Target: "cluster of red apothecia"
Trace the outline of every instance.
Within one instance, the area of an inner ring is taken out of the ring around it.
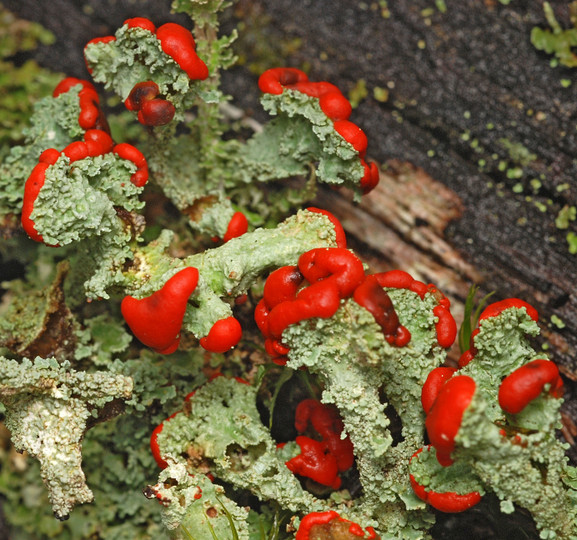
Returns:
[[[162,354],[171,354],[177,350],[180,340],[180,332],[189,298],[196,288],[198,281],[198,270],[193,267],[186,267],[176,273],[158,290],[148,297],[137,299],[131,296],[126,296],[121,303],[121,311],[125,320],[136,337],[144,344]],[[229,350],[239,342],[242,334],[241,324],[231,315],[214,323],[207,335],[200,339],[200,345],[208,351],[221,353]]]
[[[79,85],[83,86],[78,95],[80,111],[78,119],[79,126],[85,131],[84,141],[75,141],[62,150],[48,149],[41,154],[38,165],[34,168],[26,183],[23,201],[22,224],[28,235],[35,241],[43,242],[42,236],[38,233],[31,217],[37,197],[44,184],[46,169],[55,164],[60,155],[66,155],[71,162],[112,152],[122,158],[133,162],[137,168],[130,181],[139,187],[144,186],[148,178],[148,168],[146,160],[140,151],[128,143],[114,144],[111,138],[107,121],[100,107],[99,96],[94,86],[88,81],[70,77],[59,83],[52,94],[54,98]],[[186,28],[174,23],[168,23],[156,29],[152,22],[144,18],[132,18],[123,23],[130,28],[138,27],[155,34],[164,52],[173,58],[191,79],[204,80],[208,75],[208,70],[205,64],[196,54],[193,36]],[[144,124],[151,126],[162,125],[171,121],[174,115],[174,106],[166,100],[158,98],[158,86],[153,81],[145,81],[134,88],[127,100],[127,108],[138,111],[139,120]],[[88,44],[101,42],[106,43],[116,40],[113,35],[92,39]]]
[[[83,141],[73,141],[61,151],[51,148],[44,151],[25,184],[21,222],[26,233],[36,242],[43,242],[43,236],[39,234],[31,217],[36,200],[45,182],[46,171],[63,155],[72,163],[90,157],[97,157],[111,152],[123,159],[133,162],[137,169],[129,179],[136,187],[143,187],[148,179],[148,166],[145,156],[135,147],[127,143],[115,144],[111,137],[107,121],[100,107],[99,96],[94,86],[88,81],[70,77],[59,82],[52,95],[57,97],[80,85],[78,96],[80,111],[78,119],[79,126],[85,131]],[[128,295],[122,302],[122,312],[129,326],[142,342],[158,352],[169,354],[175,351],[180,341],[180,330],[188,299],[195,289],[198,281],[198,271],[194,268],[185,268],[170,278],[161,289],[150,296],[139,300]],[[129,28],[141,28],[156,35],[164,52],[173,58],[191,79],[201,80],[208,76],[208,70],[202,60],[196,55],[194,39],[189,31],[180,25],[168,23],[156,29],[152,22],[144,18],[133,18],[124,22]],[[138,111],[138,118],[144,125],[157,126],[170,122],[174,114],[174,107],[170,102],[160,99],[158,87],[153,81],[145,81],[136,85],[125,102],[128,109]],[[201,346],[212,352],[225,352],[237,344],[241,336],[240,324],[232,317],[215,322],[208,335],[200,340]],[[227,241],[246,232],[248,224],[242,212],[236,212],[230,222],[224,240]],[[114,35],[93,39],[88,43],[109,42],[115,40]]]
[[[157,29],[153,22],[143,17],[127,19],[124,23],[129,28],[139,28],[152,34],[159,40],[162,50],[175,61],[191,80],[205,80],[209,74],[207,66],[196,54],[196,43],[191,33],[185,28],[175,23],[166,23]],[[153,81],[141,81],[134,86],[125,102],[127,109],[137,112],[138,121],[142,124],[148,126],[161,126],[170,123],[174,117],[176,111],[174,105],[168,100],[161,97],[158,85]],[[108,43],[116,40],[115,36],[105,36],[92,39],[87,45],[99,43]]]
[[[170,101],[157,97],[161,94],[158,85],[153,81],[145,81],[136,84],[125,101],[125,105],[128,110],[137,112],[138,121],[142,124],[148,126],[161,126],[170,123],[174,117],[176,110],[174,106]]]
[[[377,165],[373,162],[367,163],[365,159],[368,142],[366,135],[357,125],[348,120],[352,112],[352,108],[350,103],[336,86],[325,81],[315,82],[309,81],[307,75],[301,70],[294,68],[273,68],[266,71],[260,76],[258,85],[262,92],[278,95],[282,94],[285,89],[294,90],[318,99],[320,108],[333,123],[334,128],[346,141],[350,143],[359,154],[364,170],[364,174],[360,182],[361,190],[366,194],[377,186],[379,179],[379,173]]]
[[[431,445],[435,450],[438,462],[443,466],[449,466],[454,462],[451,455],[455,447],[455,438],[459,430],[465,410],[470,405],[476,391],[476,383],[472,377],[465,375],[456,375],[458,368],[442,366],[431,371],[422,389],[422,406],[427,416],[425,424]],[[513,415],[520,413],[547,388],[550,396],[557,398],[562,396],[563,383],[555,363],[546,359],[536,359],[516,369],[501,381],[498,393],[499,404],[505,413]],[[477,504],[482,496],[477,492],[459,494],[452,492],[438,493],[424,488],[411,474],[410,481],[416,494],[434,507],[445,512],[461,512]],[[534,307],[517,298],[510,298],[489,305],[480,315],[479,322],[498,315],[508,308],[523,308],[534,321],[538,321],[538,314]],[[477,328],[472,335],[469,350],[464,352],[459,361],[460,368],[474,360],[476,352],[474,345],[474,339],[481,329]],[[512,444],[522,444],[521,438],[513,429],[511,440]],[[502,428],[501,433],[505,438],[510,434]],[[413,457],[423,450],[419,449]]]
[[[295,474],[309,478],[322,485],[338,490],[342,482],[339,473],[344,472],[352,467],[354,460],[353,447],[349,437],[341,438],[344,429],[344,425],[336,407],[326,404],[314,399],[305,399],[298,404],[295,415],[295,426],[298,433],[310,433],[310,435],[298,435],[295,440],[300,449],[301,453],[286,462],[286,466]]]
[[[411,338],[410,332],[400,323],[391,300],[384,288],[399,288],[411,290],[423,299],[426,293],[432,293],[439,303],[433,310],[436,320],[437,340],[442,347],[447,348],[453,344],[457,334],[457,326],[449,310],[450,301],[432,285],[427,285],[414,279],[406,272],[396,270],[366,276],[362,261],[346,248],[346,239],[339,221],[326,211],[321,211],[329,216],[338,232],[337,248],[318,248],[305,253],[299,258],[298,265],[281,267],[272,273],[266,281],[262,298],[255,310],[255,320],[265,339],[265,349],[275,362],[281,365],[286,364],[289,348],[282,343],[282,334],[286,328],[301,321],[313,318],[328,318],[333,316],[339,308],[342,299],[351,297],[370,312],[382,329],[386,340],[392,345],[400,347],[407,345]],[[315,208],[307,210],[321,212]]]
[[[366,527],[364,530],[360,525],[356,523],[341,517],[336,511],[328,511],[324,512],[313,512],[308,514],[301,520],[299,528],[295,536],[295,540],[311,540],[314,538],[320,538],[320,534],[325,533],[326,537],[336,538],[340,537],[347,538],[342,535],[347,533],[360,539],[371,540],[380,540],[373,527]]]
[[[72,88],[81,84],[82,88],[78,95],[80,110],[78,121],[81,128],[85,130],[84,141],[75,141],[66,146],[62,151],[52,148],[45,150],[39,157],[39,162],[33,169],[25,185],[21,221],[24,229],[31,238],[38,242],[44,242],[42,235],[36,230],[35,224],[31,217],[37,197],[45,182],[46,170],[55,163],[63,155],[68,156],[70,163],[90,157],[100,156],[111,152],[123,159],[133,162],[137,168],[129,180],[138,187],[144,186],[148,179],[148,166],[144,155],[135,147],[127,143],[115,144],[110,136],[108,125],[99,105],[99,98],[95,88],[90,82],[70,77],[65,79],[58,84],[53,93],[53,98],[68,92]]]
[[[349,438],[340,439],[344,426],[336,408],[308,398],[298,405],[295,417],[295,426],[300,434],[295,438],[301,453],[286,462],[287,467],[296,474],[309,478],[320,484],[336,489],[340,488],[341,480],[339,474],[352,466],[354,459],[353,448]],[[426,423],[427,431],[440,464],[447,466],[453,463],[451,456],[464,411],[472,400],[476,387],[474,380],[467,376],[453,376],[458,369],[442,366],[433,370],[424,385],[422,393],[422,405],[427,416]],[[559,398],[562,388],[562,383],[555,363],[540,358],[520,367],[502,381],[499,392],[499,402],[504,411],[510,414],[518,414],[549,385],[549,394]],[[410,481],[417,496],[437,509],[446,512],[461,512],[477,504],[482,496],[477,492],[461,494],[453,492],[439,493],[421,486],[411,474]],[[362,537],[377,538],[371,528],[363,529],[358,525],[343,519],[335,512],[322,512],[304,516],[296,538],[307,539],[313,527],[332,527],[345,522],[350,524],[349,533]],[[448,301],[434,287],[417,281],[403,271],[384,272],[376,282],[380,287],[407,288],[423,297],[427,292],[436,295],[440,305],[449,313]],[[296,280],[293,267],[278,274],[269,285],[271,293],[292,301],[299,295],[295,293],[303,282],[302,276]],[[480,315],[480,320],[499,315],[504,310],[511,307],[524,307],[533,319],[538,318],[535,309],[519,299],[508,299],[491,305]],[[337,293],[328,293],[339,299],[343,284],[355,273],[344,253],[347,249],[337,248],[335,261],[341,261],[334,285]],[[450,346],[454,337],[454,320],[443,312],[437,319],[437,336],[445,346]],[[155,440],[163,425],[155,430],[151,443],[157,462],[164,464]],[[327,274],[323,263],[315,271],[320,282],[330,278],[333,274]],[[375,320],[379,320],[378,310],[372,310]],[[288,327],[282,322],[277,330]],[[413,457],[423,452],[421,447]],[[373,300],[371,305],[381,305]],[[317,436],[309,436],[312,430]],[[331,307],[332,301],[324,302]],[[325,314],[332,312],[334,305]]]

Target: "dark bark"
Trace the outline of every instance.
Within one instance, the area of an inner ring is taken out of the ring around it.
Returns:
[[[549,65],[552,57],[536,50],[529,39],[533,26],[547,27],[542,0],[528,0],[504,5],[497,0],[446,2],[446,11],[434,0],[389,1],[389,17],[377,1],[262,0],[238,3],[235,14],[244,18],[246,38],[239,44],[260,56],[265,67],[273,67],[274,62],[301,67],[307,64],[312,80],[329,80],[348,92],[363,78],[369,93],[351,117],[370,136],[369,157],[391,164],[379,188],[359,205],[353,205],[345,195],[323,192],[319,199],[343,218],[353,245],[379,269],[399,267],[413,272],[420,279],[435,282],[452,297],[457,313],[470,284],[480,282],[483,292],[495,291],[494,299],[518,296],[533,304],[540,312],[544,343],[549,343],[553,358],[560,364],[567,384],[567,438],[577,434],[571,419],[577,417],[575,386],[577,378],[577,296],[573,290],[577,275],[577,256],[569,253],[566,234],[577,230],[573,221],[568,229],[558,229],[554,220],[561,208],[576,206],[577,80],[574,70]],[[39,59],[46,66],[74,76],[87,77],[80,52],[87,39],[111,33],[126,17],[145,15],[160,23],[169,20],[169,2],[92,1],[87,2],[10,0],[3,3],[22,17],[36,19],[56,33],[58,42],[41,50]],[[256,77],[243,65],[224,77],[226,89],[246,111],[258,111]],[[567,2],[551,1],[561,25],[570,26]],[[388,100],[375,100],[374,88],[388,89]],[[259,51],[254,35],[271,40]],[[283,47],[301,37],[300,48]],[[553,315],[566,325],[561,328],[551,322]],[[281,59],[275,57],[288,50],[293,52]]]

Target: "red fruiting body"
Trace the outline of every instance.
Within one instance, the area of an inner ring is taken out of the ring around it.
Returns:
[[[340,472],[346,471],[353,465],[354,459],[353,446],[348,436],[342,439],[341,434],[345,428],[337,409],[333,405],[325,404],[313,399],[307,399],[300,402],[296,409],[295,418],[295,427],[300,434],[306,431],[310,423],[314,429],[322,438],[322,442],[326,452],[336,457],[337,467]]]
[[[98,121],[101,116],[101,113],[99,107],[99,98],[95,89],[85,88],[79,92],[79,102],[81,110],[79,117],[79,124],[82,129],[86,130],[99,127]]]
[[[429,286],[422,282],[417,280],[414,280],[412,284],[407,289],[418,294],[421,299],[424,299],[424,297],[430,289]]]
[[[417,482],[413,475],[410,473],[410,483],[415,493],[420,499],[429,504],[438,510],[447,513],[455,513],[462,512],[474,506],[480,502],[481,496],[479,492],[472,492],[464,494],[458,494],[455,492],[446,492],[440,493],[429,490]],[[411,460],[424,449],[420,448],[411,458]]]
[[[465,366],[473,360],[476,353],[475,349],[470,349],[464,352],[463,352],[458,361],[458,365],[460,369],[461,368]]]
[[[302,452],[290,460],[286,462],[286,466],[294,473],[309,478],[322,485],[328,486],[334,489],[338,489],[341,484],[341,480],[338,474],[338,467],[336,459],[332,454],[325,452],[323,443],[305,436],[297,436],[296,441]]]
[[[237,211],[232,217],[229,223],[225,234],[222,240],[226,243],[233,238],[239,237],[248,231],[248,221],[245,215],[241,212]]]
[[[59,82],[53,91],[53,97],[57,97],[62,94],[67,92],[73,87],[81,84],[84,88],[91,87],[93,88],[92,84],[87,81],[71,77],[68,77]]]
[[[287,85],[308,81],[307,75],[301,70],[294,68],[284,68],[280,67],[270,69],[262,73],[258,81],[258,85],[261,92],[278,95],[282,93],[284,89],[283,87]]]
[[[89,151],[87,146],[85,142],[81,141],[75,141],[66,146],[61,153],[65,155],[70,159],[70,163],[77,161],[85,159],[89,156]]]
[[[223,353],[228,351],[232,348],[237,345],[241,338],[242,334],[242,329],[238,320],[231,316],[227,318],[219,320],[213,325],[208,335],[200,339],[200,345],[206,350],[217,353]]]
[[[427,285],[419,281],[414,279],[411,275],[406,272],[398,270],[391,271],[375,274],[381,286],[387,288],[395,288],[406,289],[416,293],[422,300],[427,292],[437,292],[433,285]]]
[[[399,325],[396,332],[394,336],[387,338],[387,341],[392,345],[399,347],[404,347],[410,342],[411,338],[411,334],[409,330],[403,325]]]
[[[435,325],[439,345],[445,348],[449,348],[453,343],[457,335],[457,326],[455,321],[449,310],[450,304],[449,300],[431,284],[427,285],[415,279],[408,273],[400,270],[395,270],[376,274],[375,275],[380,285],[385,288],[393,288],[406,289],[416,293],[422,300],[427,293],[434,294],[439,304],[433,309],[433,313],[438,319]]]
[[[174,106],[170,101],[156,97],[160,94],[159,86],[153,81],[145,81],[139,83],[134,86],[124,103],[127,108],[132,111],[138,111],[138,121],[142,124],[148,126],[161,126],[170,123],[174,117],[176,110]]]
[[[286,353],[282,353],[278,348],[282,346],[279,341],[271,338],[266,338],[264,343],[266,352],[271,358],[275,359],[279,358],[288,354],[288,348]]]
[[[136,84],[131,91],[124,103],[127,109],[132,111],[136,111],[140,110],[144,102],[154,99],[159,95],[160,91],[158,85],[153,81],[145,81]]]
[[[85,142],[89,156],[94,157],[111,152],[114,145],[112,138],[105,132],[101,130],[88,130],[84,135]]]
[[[164,424],[159,424],[161,425],[156,426],[150,437],[150,451],[152,452],[152,456],[158,465],[161,469],[165,469],[169,465],[162,458],[160,454],[160,449],[158,446],[158,436],[164,427]]]
[[[367,138],[364,132],[355,124],[347,120],[334,121],[334,128],[345,140],[351,144],[361,157],[364,157],[368,144]]]
[[[431,371],[423,385],[421,396],[421,402],[425,413],[428,414],[441,388],[445,383],[448,380],[453,376],[457,369],[455,368],[441,366],[436,368]]]
[[[137,28],[135,27],[141,28],[147,30],[152,33],[156,32],[156,28],[153,22],[146,18],[142,17],[134,17],[136,18],[131,18],[124,21],[124,25],[126,25],[130,28]]]
[[[562,381],[557,367],[555,363],[549,360],[543,359],[538,359],[525,364],[514,371],[503,380],[500,386],[498,396],[500,406],[506,412],[510,414],[518,414],[532,401],[541,395],[546,385],[549,385],[548,393],[554,397],[560,397],[562,393]]]
[[[175,23],[167,23],[156,29],[156,37],[160,42],[162,50],[168,55],[172,57],[177,64],[186,72],[190,79],[197,80],[203,80],[207,78],[209,74],[206,64],[200,59],[196,53],[196,44],[191,32],[182,26]]]
[[[469,346],[468,350],[463,352],[458,361],[459,369],[465,366],[473,360],[477,352],[477,350],[474,345],[474,338],[479,334],[480,330],[479,328],[476,328],[471,334]]]
[[[152,454],[156,462],[161,469],[165,469],[169,464],[162,458],[158,444],[158,436],[162,431],[164,427],[164,422],[173,418],[180,412],[178,411],[174,413],[162,423],[157,426],[153,431],[151,435],[150,442],[150,446]]]
[[[146,183],[148,179],[148,165],[145,157],[137,148],[128,143],[121,143],[114,146],[112,151],[121,158],[132,162],[136,165],[137,169],[131,176],[131,182],[138,187],[143,187]]]
[[[400,270],[393,270],[391,271],[375,274],[379,282],[382,287],[389,288],[408,289],[415,280],[410,274],[404,271]]]
[[[241,305],[245,304],[248,300],[248,295],[246,294],[242,294],[238,296],[234,299],[235,306],[236,305]]]
[[[168,464],[161,456],[157,440],[158,436],[163,429],[164,425],[160,424],[153,430],[150,441],[150,446],[152,454],[156,462],[161,469],[167,468]]]
[[[352,107],[349,101],[345,98],[338,88],[337,91],[328,92],[319,96],[319,105],[325,114],[334,121],[343,120],[347,120],[350,116],[352,111]]]
[[[493,303],[486,307],[479,317],[479,321],[491,317],[497,316],[503,311],[509,308],[525,308],[530,318],[537,322],[538,320],[538,313],[535,308],[523,300],[516,298],[510,298],[497,302]]]
[[[337,247],[342,248],[346,248],[346,236],[342,225],[338,219],[331,213],[325,210],[314,207],[308,207],[307,210],[311,212],[323,214],[330,220],[334,227],[335,234]]]
[[[266,352],[271,358],[273,362],[279,365],[285,365],[288,360],[287,356],[290,350],[289,348],[282,345],[282,343],[278,340],[270,338],[266,338],[264,343]]]
[[[39,162],[34,168],[25,185],[21,221],[25,231],[34,241],[43,242],[43,238],[36,230],[34,222],[30,219],[37,196],[44,184],[46,171],[48,167],[55,164],[59,157],[63,154],[69,157],[71,163],[90,156],[94,157],[109,152],[113,144],[111,137],[105,131],[94,129],[85,132],[84,137],[85,141],[76,141],[70,144],[61,152],[55,149],[47,149],[39,156]],[[56,244],[49,247],[58,247]]]
[[[299,292],[294,300],[288,300],[273,307],[268,316],[268,337],[280,339],[285,328],[302,320],[318,317],[329,318],[336,312],[340,304],[340,300],[351,295],[364,278],[364,270],[361,262],[357,257],[347,250],[342,248],[318,248],[303,254],[299,259],[299,269],[301,273],[311,284]]]
[[[379,181],[379,170],[377,165],[372,161],[369,165],[361,158],[361,162],[364,168],[364,174],[360,182],[361,189],[363,194],[366,194],[376,187]]]
[[[270,355],[280,357],[285,356],[289,353],[290,349],[277,340],[267,339],[266,341],[272,348],[273,353]]]
[[[316,532],[314,529],[328,525],[333,521],[343,522],[349,524],[348,532],[353,535],[370,540],[380,540],[380,538],[376,533],[372,527],[367,527],[365,530],[358,524],[340,517],[338,513],[334,511],[328,511],[324,512],[313,512],[308,514],[301,520],[299,528],[295,536],[295,540],[312,540],[311,535]],[[315,534],[314,538],[318,538]]]
[[[453,463],[451,456],[455,444],[454,440],[459,430],[464,412],[470,404],[476,389],[476,383],[470,376],[460,375],[451,378],[441,387],[433,404],[428,413],[425,423],[430,442],[435,448],[438,461],[443,466],[447,466]]]
[[[169,101],[158,98],[157,98],[144,102],[138,113],[138,121],[145,126],[161,126],[166,125],[171,122],[174,117],[176,110],[173,104]]]
[[[68,92],[73,86],[80,85],[83,87],[78,94],[79,100],[79,105],[81,110],[78,120],[80,127],[85,130],[92,129],[99,129],[109,132],[108,125],[99,107],[99,98],[95,88],[90,82],[75,78],[69,77],[61,81],[56,87],[53,92],[53,97],[58,97],[60,94]]]
[[[39,158],[39,163],[47,163],[51,165],[55,164],[61,154],[59,151],[53,148],[49,148],[42,152]]]
[[[401,326],[397,314],[388,294],[384,290],[379,283],[377,277],[373,275],[368,275],[365,279],[356,289],[353,296],[354,300],[370,312],[379,326],[381,327],[386,339],[389,343],[399,345],[396,340]],[[402,337],[401,341],[402,345],[406,345],[409,341],[406,341],[407,333],[410,341],[410,333],[406,330],[400,333]]]
[[[263,298],[257,304],[256,308],[255,306],[254,317],[255,321],[260,331],[266,336],[268,333],[268,325],[267,321],[269,312]]]
[[[267,279],[264,286],[263,293],[263,301],[265,308],[269,310],[281,303],[287,301],[294,300],[297,294],[299,287],[302,285],[304,278],[296,266],[285,266],[273,271]],[[260,326],[258,319],[256,323]]]
[[[51,163],[41,161],[35,166],[27,180],[25,186],[22,208],[21,222],[25,231],[31,239],[37,242],[43,242],[43,238],[37,231],[34,223],[30,217],[33,211],[34,203],[45,181],[45,173]]]
[[[121,313],[134,334],[142,343],[163,354],[170,354],[177,349],[180,339],[180,331],[185,313],[188,299],[197,286],[199,274],[197,268],[189,267],[181,270],[170,278],[160,289],[151,295],[140,300],[130,296],[126,296],[121,303]]]
[[[315,285],[321,286],[330,282],[335,285],[341,298],[345,298],[351,296],[356,288],[361,284],[365,277],[362,262],[356,256],[346,249],[342,248],[316,248],[301,255],[298,262],[299,269],[304,278],[312,284],[300,293],[308,297],[310,293],[304,291],[311,291]]]
[[[331,522],[331,521],[340,517],[336,511],[328,511],[326,512],[313,512],[308,514],[301,520],[300,525],[295,537],[295,540],[310,540],[311,528],[317,525],[325,525]]]
[[[433,313],[438,319],[435,325],[438,343],[444,348],[448,348],[451,347],[455,340],[457,335],[457,326],[455,321],[449,310],[444,305],[439,305],[433,308]]]

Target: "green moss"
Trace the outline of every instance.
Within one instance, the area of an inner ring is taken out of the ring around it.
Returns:
[[[558,229],[567,229],[571,222],[575,221],[577,217],[577,210],[575,206],[565,205],[559,212],[555,219],[555,224]]]
[[[354,110],[369,94],[366,83],[365,79],[358,79],[353,87],[348,94],[348,98]]]
[[[32,59],[17,67],[8,59],[20,51],[32,51],[40,44],[51,44],[54,40],[53,34],[36,23],[29,22],[15,17],[12,13],[0,6],[0,86],[3,90],[0,97],[0,108],[2,112],[0,119],[0,148],[12,142],[21,141],[21,128],[28,120],[32,114],[35,101],[50,92],[61,76],[42,68]]]
[[[501,138],[498,142],[507,152],[510,159],[522,167],[526,167],[537,159],[537,156],[529,151],[521,142],[515,142],[505,138]]]
[[[555,17],[553,9],[549,2],[544,2],[543,7],[545,16],[549,25],[549,29],[543,29],[539,27],[534,27],[531,32],[531,42],[534,47],[549,54],[554,54],[557,61],[563,65],[570,68],[577,66],[577,56],[572,49],[577,46],[577,27],[572,19],[573,27],[565,29],[563,29]],[[577,9],[577,2],[571,2],[570,9],[573,14]]]
[[[567,233],[566,238],[568,245],[570,255],[571,254],[577,254],[577,234],[573,232],[569,232],[570,233]]]
[[[550,319],[553,325],[554,324],[558,329],[562,329],[566,327],[566,325],[564,321],[559,317],[557,315],[553,314]]]
[[[373,88],[373,96],[376,101],[383,103],[387,102],[389,98],[389,93],[388,89],[380,87],[379,88],[378,86]]]

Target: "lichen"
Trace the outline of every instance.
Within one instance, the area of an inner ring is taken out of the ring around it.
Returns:
[[[561,400],[543,392],[519,413],[514,415],[504,412],[499,405],[499,388],[504,377],[529,362],[542,356],[532,348],[527,336],[536,336],[539,327],[523,308],[508,308],[499,315],[481,321],[479,333],[474,336],[475,356],[470,362],[459,370],[459,374],[472,377],[477,385],[471,404],[466,408],[455,440],[454,463],[445,471],[432,456],[436,453],[430,450],[415,456],[411,463],[411,473],[417,477],[419,483],[437,492],[467,493],[471,491],[494,492],[501,501],[501,510],[508,513],[513,510],[513,503],[528,509],[534,518],[542,538],[572,538],[577,530],[577,515],[574,504],[577,493],[562,480],[573,473],[565,454],[567,446],[555,437],[555,430],[560,428],[560,412]]]
[[[19,362],[1,357],[0,362],[0,399],[5,407],[5,421],[16,447],[20,450],[25,451],[40,461],[42,479],[47,489],[55,515],[60,519],[66,519],[75,505],[93,501],[92,493],[86,484],[81,465],[81,446],[88,419],[112,399],[125,399],[130,397],[132,386],[131,379],[102,372],[89,373],[72,370],[67,362],[61,365],[54,360],[46,360],[38,357],[33,361],[26,359]]]
[[[449,302],[434,286],[418,282],[403,271],[369,276],[368,269],[346,246],[345,232],[332,214],[309,206],[319,183],[351,189],[357,199],[378,181],[378,165],[365,162],[364,135],[354,123],[344,124],[362,139],[354,145],[342,136],[314,94],[333,85],[306,82],[311,96],[292,87],[291,76],[308,78],[303,72],[280,70],[280,93],[262,95],[261,105],[273,118],[249,133],[227,115],[229,98],[220,90],[220,71],[233,65],[235,32],[220,36],[218,14],[231,3],[221,0],[175,0],[173,7],[194,17],[194,30],[178,29],[208,67],[208,76],[196,81],[162,46],[150,20],[123,25],[111,39],[91,41],[84,53],[93,78],[115,94],[113,102],[125,101],[139,82],[155,81],[164,107],[175,106],[175,116],[157,127],[126,110],[114,126],[113,135],[131,141],[122,145],[112,141],[91,87],[72,78],[70,90],[39,100],[21,141],[6,154],[0,169],[0,198],[12,219],[22,212],[24,230],[2,244],[2,254],[17,260],[26,270],[4,287],[0,324],[0,402],[14,448],[27,451],[30,461],[16,455],[2,430],[0,452],[13,467],[2,467],[0,486],[7,518],[22,537],[118,540],[157,538],[291,539],[310,514],[341,515],[324,532],[395,539],[429,538],[435,515],[418,487],[440,493],[496,495],[504,512],[524,506],[533,516],[543,538],[575,536],[576,470],[566,464],[565,447],[554,435],[560,424],[560,379],[546,383],[521,411],[507,412],[498,399],[502,380],[537,359],[558,372],[529,343],[540,329],[527,308],[507,309],[462,333],[470,362],[461,362],[458,376],[475,382],[475,392],[462,414],[446,468],[439,450],[425,445],[430,415],[423,392],[431,373],[445,364],[456,330]],[[534,157],[524,146],[501,141],[509,157],[498,166],[511,179],[521,178]],[[335,482],[292,468],[295,460],[330,460]],[[286,302],[293,321],[272,337],[265,315]],[[316,403],[320,416],[299,421],[296,412],[302,403]],[[559,214],[557,224],[568,229],[575,219],[570,206]],[[476,153],[485,152],[480,142],[465,131],[462,137]],[[86,111],[99,116],[89,132],[83,128]],[[541,188],[541,176],[528,184],[536,195]],[[375,87],[375,98],[386,101],[385,92]],[[442,14],[448,8],[439,0],[435,9]],[[379,2],[383,17],[388,13],[387,2]],[[349,269],[355,286],[344,283]]]
[[[0,213],[20,212],[22,203],[23,191],[23,186],[31,171],[38,161],[38,156],[48,148],[54,148],[61,149],[73,140],[81,138],[83,132],[78,123],[78,116],[80,112],[78,101],[78,87],[56,97],[44,97],[35,104],[30,120],[31,125],[23,129],[23,144],[12,146],[8,154],[0,165],[0,180],[2,184],[0,195],[4,204],[1,205]]]

